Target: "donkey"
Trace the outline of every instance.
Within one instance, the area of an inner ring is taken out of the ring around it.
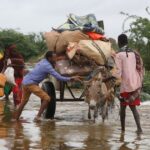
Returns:
[[[108,109],[113,106],[114,100],[114,85],[115,85],[111,78],[109,79],[106,74],[109,74],[106,72],[108,72],[106,68],[104,66],[103,68],[99,68],[96,70],[98,70],[96,74],[88,81],[86,81],[85,86],[85,102],[87,102],[89,106],[88,111],[88,118],[91,119],[91,110],[94,110],[94,115],[93,113],[94,122],[98,115],[98,111],[102,117],[103,121],[104,121],[107,116],[108,118]],[[107,77],[108,81],[106,79]]]

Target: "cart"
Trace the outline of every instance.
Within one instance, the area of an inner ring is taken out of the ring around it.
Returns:
[[[78,98],[77,98],[73,92],[71,88],[68,84],[68,83],[63,81],[59,81],[60,87],[60,91],[59,98],[56,98],[56,93],[54,84],[50,81],[46,81],[42,83],[42,89],[46,92],[47,92],[50,97],[51,95],[51,101],[50,101],[46,110],[44,114],[44,117],[48,119],[53,119],[55,114],[56,108],[56,101],[60,101],[62,102],[66,101],[67,102],[78,101],[82,101],[84,100],[83,95],[84,97],[84,89],[81,94]],[[66,88],[67,88],[72,97],[73,98],[66,98],[64,97],[65,89]]]

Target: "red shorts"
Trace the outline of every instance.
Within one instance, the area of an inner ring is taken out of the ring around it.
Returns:
[[[130,102],[121,102],[121,105],[126,106],[130,105],[137,106],[135,105],[140,105],[141,100],[138,98],[137,97],[134,101]],[[120,94],[121,96],[122,97],[128,99],[130,93],[126,92]]]

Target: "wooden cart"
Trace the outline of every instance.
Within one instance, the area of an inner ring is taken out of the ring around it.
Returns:
[[[50,81],[45,81],[44,83],[43,81],[42,88],[45,91],[49,94],[50,97],[51,95],[51,101],[50,101],[46,110],[44,114],[45,119],[46,118],[50,118],[53,119],[55,114],[56,108],[56,101],[60,101],[62,102],[66,101],[68,102],[79,101],[83,101],[84,99],[83,100],[84,93],[84,89],[81,94],[78,98],[77,98],[73,92],[71,88],[68,84],[69,83],[61,81],[59,82],[60,86],[60,92],[59,96],[60,94],[59,98],[56,98],[56,93],[54,84]],[[72,97],[73,98],[66,98],[64,97],[65,89],[67,88]]]

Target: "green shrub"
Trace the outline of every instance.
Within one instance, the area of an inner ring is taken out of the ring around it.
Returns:
[[[141,98],[142,102],[145,101],[150,100],[150,94],[143,92],[141,94]]]
[[[146,71],[144,78],[143,89],[144,92],[150,94],[150,71]]]
[[[27,34],[28,35],[19,32],[12,29],[0,29],[0,50],[4,50],[6,46],[8,46],[12,44],[16,44],[17,48],[18,51],[23,55],[25,60],[28,60],[34,57],[37,57],[41,55],[47,51],[46,43],[45,42],[42,33],[37,34],[33,33]]]

